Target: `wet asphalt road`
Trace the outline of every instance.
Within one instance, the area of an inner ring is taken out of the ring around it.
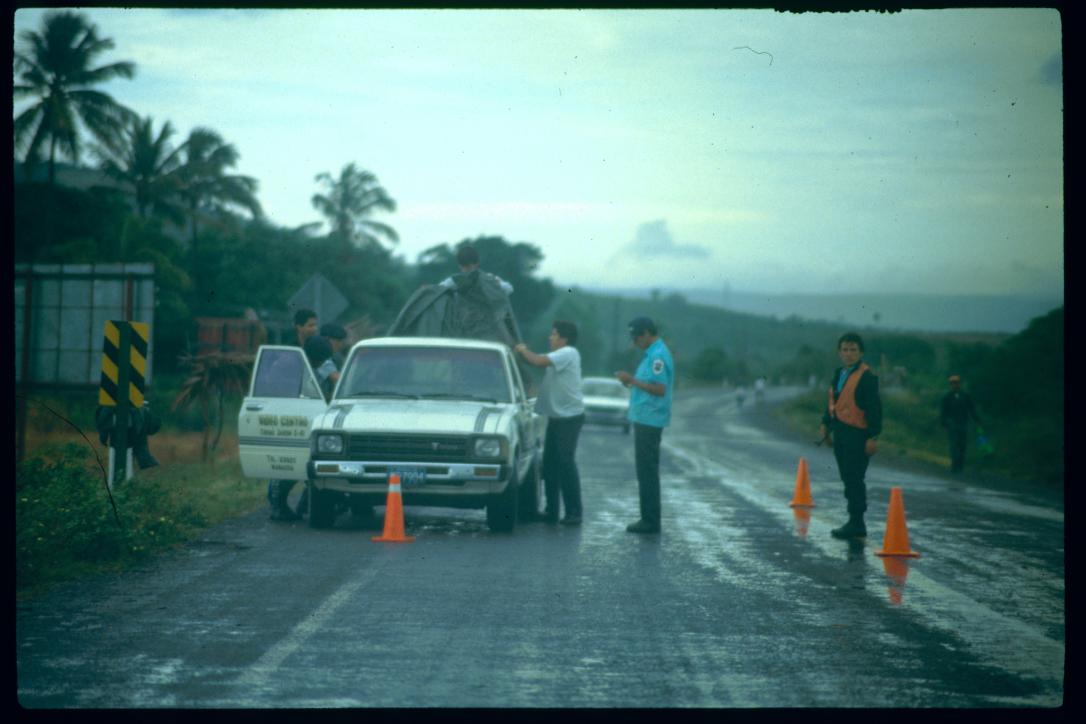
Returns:
[[[869,539],[860,547],[833,540],[828,531],[842,521],[844,503],[830,450],[764,430],[764,412],[749,404],[742,410],[718,391],[678,391],[674,424],[663,437],[664,532],[643,538],[623,530],[638,513],[631,438],[616,429],[585,427],[578,454],[585,499],[585,524],[578,528],[526,523],[511,536],[487,533],[483,511],[406,508],[409,545],[371,543],[380,522],[342,515],[333,531],[272,522],[265,511],[216,527],[197,543],[135,571],[69,585],[16,607],[18,698],[23,707],[1047,707],[1062,704],[1065,648],[1063,496],[1020,483],[986,487],[937,472],[896,470],[877,456],[869,471]],[[922,555],[888,570],[879,556],[891,486],[903,488],[911,547]],[[808,458],[815,506],[804,520],[790,507],[799,456]],[[770,390],[771,399],[793,391]]]

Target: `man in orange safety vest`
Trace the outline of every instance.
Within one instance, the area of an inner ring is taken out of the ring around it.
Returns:
[[[842,539],[856,539],[866,537],[864,514],[867,509],[865,476],[870,457],[875,454],[882,425],[882,408],[877,377],[862,359],[864,350],[862,339],[857,333],[846,333],[839,338],[837,349],[842,366],[835,370],[828,392],[828,406],[822,417],[820,432],[822,438],[830,440],[844,487],[849,519],[844,525],[831,531],[834,537]]]

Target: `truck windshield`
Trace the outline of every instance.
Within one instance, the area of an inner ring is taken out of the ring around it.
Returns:
[[[511,402],[509,387],[501,354],[493,350],[419,347],[373,347],[357,349],[349,361],[338,389],[338,398],[382,396],[477,400],[491,400],[504,403]]]

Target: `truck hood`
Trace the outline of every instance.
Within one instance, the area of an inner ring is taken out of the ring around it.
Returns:
[[[468,434],[496,434],[509,428],[503,424],[503,417],[512,414],[513,405],[473,401],[447,400],[405,400],[382,398],[356,400],[343,400],[334,402],[325,413],[314,420],[313,429],[342,430],[346,432]]]

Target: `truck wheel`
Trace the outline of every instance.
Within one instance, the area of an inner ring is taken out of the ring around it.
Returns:
[[[325,491],[318,490],[309,482],[309,526],[316,529],[329,528],[334,524],[335,516],[335,501],[332,495]]]
[[[516,526],[518,502],[517,489],[512,480],[503,493],[491,497],[486,507],[486,515],[488,528],[493,532],[512,532]]]
[[[519,517],[526,520],[530,519],[540,513],[539,507],[542,496],[541,462],[538,453],[533,459],[529,470],[519,488],[519,496],[520,504]]]

